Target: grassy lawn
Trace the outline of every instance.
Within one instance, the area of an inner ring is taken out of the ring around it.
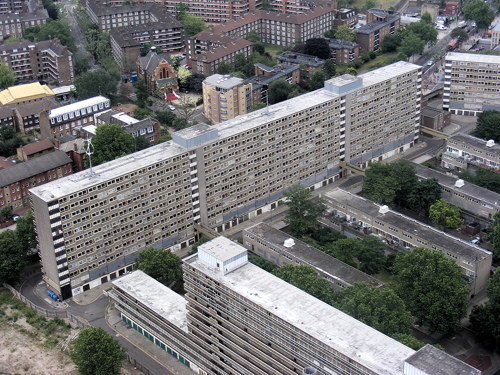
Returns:
[[[362,73],[364,72],[373,70],[387,65],[391,64],[392,59],[397,55],[397,52],[393,52],[389,53],[385,53],[368,62],[363,65],[362,65],[360,69],[358,69],[358,73]]]
[[[277,54],[281,53],[283,48],[282,46],[275,45],[265,44],[265,51],[269,53],[272,57],[274,59],[276,59]]]
[[[387,9],[394,5],[395,1],[393,0],[374,0],[375,4],[376,4],[376,8]],[[367,0],[355,0],[348,6],[350,7],[359,9],[364,8],[366,1]]]
[[[392,277],[388,272],[386,269],[382,269],[382,271],[375,275],[372,276],[385,283],[386,287],[388,287],[390,288],[392,284]]]

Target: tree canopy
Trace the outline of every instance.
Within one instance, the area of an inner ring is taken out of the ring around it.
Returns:
[[[461,173],[460,171],[459,177],[471,183],[482,187],[497,193],[500,193],[500,176],[494,169],[488,168],[479,168],[474,171],[470,169],[464,169]]]
[[[187,85],[191,90],[198,91],[202,91],[202,84],[206,77],[201,73],[194,73],[187,77]]]
[[[441,187],[438,180],[434,178],[430,178],[422,181],[418,181],[413,187],[408,197],[408,202],[411,209],[415,212],[419,214],[423,212],[427,217],[430,206],[434,204],[434,203],[441,198]]]
[[[407,56],[410,57],[416,54],[420,54],[423,52],[426,42],[427,41],[422,40],[416,33],[409,31],[404,34],[404,37],[401,42],[397,50],[403,53]]]
[[[493,224],[490,225],[488,233],[487,238],[493,245],[494,249],[493,248],[494,261],[496,261],[500,260],[500,212],[496,212],[493,217]]]
[[[277,265],[270,261],[264,258],[257,256],[250,256],[249,258],[249,262],[271,273],[275,270],[277,269]]]
[[[462,274],[462,269],[452,260],[447,258],[442,252],[423,248],[416,248],[410,251],[398,253],[392,268],[395,282],[394,289],[405,303],[409,311],[418,319],[420,323],[426,325],[431,332],[438,331],[444,333],[456,330],[460,326],[460,321],[466,314],[469,290]]]
[[[38,242],[36,237],[36,233],[33,215],[32,214],[32,210],[28,210],[27,214],[23,217],[19,217],[16,221],[16,233],[18,240],[19,244],[26,254],[27,254],[29,250],[36,248]]]
[[[370,163],[369,168],[365,171],[366,175],[363,185],[363,194],[366,198],[374,201],[378,203],[390,205],[397,200],[402,201],[407,199],[414,186],[418,181],[414,167],[407,160],[401,159],[393,163],[385,164],[378,162],[374,162]]]
[[[2,61],[0,61],[0,90],[3,90],[11,86],[13,86],[16,81],[16,76],[14,72],[7,64]]]
[[[413,33],[426,43],[424,44],[430,43],[432,44],[436,42],[438,37],[438,32],[433,25],[421,20],[421,21],[414,23],[409,24],[404,32],[406,33],[410,32]]]
[[[335,64],[331,59],[327,59],[323,65],[322,68],[322,70],[325,75],[326,79],[329,79],[335,76],[336,74],[336,68]]]
[[[444,229],[448,228],[453,229],[459,227],[463,224],[463,220],[460,215],[460,211],[458,207],[448,202],[444,199],[440,199],[429,207],[429,217],[439,229]]]
[[[165,285],[170,287],[174,282],[176,285],[176,290],[182,290],[182,281],[183,273],[181,265],[181,259],[169,250],[165,249],[158,249],[148,248],[140,253],[135,260],[135,264],[137,269],[141,270],[153,278]]]
[[[493,139],[496,143],[500,143],[500,130],[498,125],[500,122],[500,111],[496,110],[485,110],[479,114],[477,119],[477,123],[474,135],[480,138],[487,140]]]
[[[495,350],[496,352],[500,352],[500,272],[497,270],[493,275],[488,282],[487,291],[488,301],[483,305],[474,306],[469,318],[471,324],[470,328],[475,332],[478,339],[482,343],[488,348]]]
[[[347,314],[381,332],[389,336],[397,334],[409,334],[413,321],[411,314],[407,310],[404,302],[392,289],[388,288],[379,289],[368,286],[366,283],[357,283],[353,286],[344,288],[334,293],[332,305]]]
[[[26,29],[24,35],[25,38],[31,41],[39,41],[50,40],[56,38],[73,53],[77,53],[77,48],[73,37],[72,36],[69,23],[66,19],[62,20],[55,20],[49,19],[46,23],[41,26],[37,26],[31,27]]]
[[[322,59],[329,59],[331,54],[330,48],[327,40],[323,38],[311,38],[313,39],[308,39],[305,43],[304,49],[304,53],[310,55],[315,56]]]
[[[16,233],[10,230],[6,230],[0,233],[0,284],[5,283],[11,284],[17,281],[23,268],[27,263],[26,251],[18,240]]]
[[[343,25],[338,27],[337,27],[335,31],[335,39],[338,39],[346,41],[354,41],[356,37],[355,32],[351,31],[349,25]]]
[[[80,375],[119,375],[121,372],[122,362],[126,357],[125,350],[116,339],[101,328],[88,328],[80,331],[78,336],[74,341],[69,354],[78,369]]]
[[[185,36],[192,36],[208,28],[204,21],[203,18],[192,14],[188,14],[186,13],[181,20],[182,24],[183,22]]]
[[[284,192],[284,196],[286,200],[285,204],[289,207],[284,220],[294,234],[298,236],[313,232],[318,227],[318,219],[324,210],[324,205],[321,200],[315,201],[311,199],[312,196],[310,190],[298,185],[294,185]]]
[[[478,29],[485,29],[489,27],[495,18],[495,14],[488,3],[484,1],[472,1],[467,4],[463,10],[464,18],[467,20],[474,20]]]
[[[110,161],[129,154],[135,152],[135,144],[132,135],[124,131],[120,125],[114,124],[104,124],[97,127],[96,133],[92,138],[92,143],[94,150],[92,157],[92,165],[98,165]]]
[[[0,156],[7,157],[16,154],[16,149],[24,143],[22,139],[14,130],[12,126],[6,125],[2,125],[4,126],[0,126]]]
[[[359,242],[357,251],[355,255],[359,262],[359,269],[364,272],[370,275],[373,275],[379,272],[383,267],[385,263],[386,259],[384,251],[386,247],[382,241],[378,238],[374,236],[367,235],[362,238]]]
[[[469,34],[463,29],[459,27],[452,29],[451,35],[450,33],[451,38],[456,39],[459,44],[461,44],[469,39]]]
[[[304,265],[295,266],[293,265],[286,265],[276,269],[272,273],[276,276],[302,290],[326,303],[331,303],[332,298],[334,291],[332,285],[325,279],[319,278],[316,271],[312,267]]]
[[[141,78],[137,80],[137,81],[134,85],[134,90],[137,100],[136,99],[136,104],[141,108],[145,108],[148,103],[149,93],[148,89],[143,78]]]
[[[80,100],[100,95],[106,96],[110,96],[116,93],[118,83],[120,78],[118,73],[111,71],[107,71],[103,69],[93,71],[89,71],[75,78],[74,83],[77,95]]]

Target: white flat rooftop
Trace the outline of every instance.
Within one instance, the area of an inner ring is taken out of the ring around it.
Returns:
[[[466,53],[450,52],[446,54],[445,61],[472,62],[476,62],[493,63],[500,64],[500,56],[494,55],[490,55],[474,54]]]
[[[406,346],[357,320],[269,273],[250,263],[244,265],[224,275],[211,269],[195,255],[184,260],[196,269],[207,275],[231,290],[268,311],[335,350],[351,358],[380,375],[390,375],[403,374],[403,362],[416,352]]]
[[[373,85],[390,79],[395,78],[403,74],[413,72],[422,68],[421,66],[403,61],[397,62],[366,73],[357,76],[363,79],[363,85],[364,87]]]
[[[108,101],[109,103],[109,99],[103,96],[97,96],[92,98],[91,98],[80,101],[64,106],[50,110],[49,115],[51,118],[58,116],[74,111]]]
[[[187,311],[186,306],[186,301],[184,297],[177,294],[167,287],[139,270],[135,271],[116,280],[112,281],[113,284],[150,309],[185,332],[188,332],[187,327],[186,315]]]
[[[223,236],[219,236],[208,242],[200,245],[204,252],[209,254],[221,261],[225,261],[230,259],[234,257],[239,254],[246,252],[246,249],[240,245]]]
[[[121,158],[93,167],[93,174],[90,174],[88,169],[72,175],[30,189],[30,192],[44,201],[49,202],[86,188],[106,182],[112,179],[143,168],[155,163],[167,160],[186,151],[184,148],[170,141],[157,145],[153,146],[135,153],[130,154]]]

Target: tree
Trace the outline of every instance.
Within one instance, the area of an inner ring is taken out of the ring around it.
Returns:
[[[402,36],[401,32],[396,32],[396,33],[385,36],[382,43],[382,50],[384,53],[396,51],[400,45],[401,44]]]
[[[164,51],[161,48],[161,47],[155,45],[155,44],[148,42],[146,44],[145,42],[141,48],[140,53],[141,56],[145,56],[150,52],[152,47],[153,47],[154,45],[156,54],[160,54]]]
[[[433,23],[432,17],[429,12],[425,11],[421,16],[421,21],[432,25]]]
[[[90,68],[90,66],[88,58],[77,58],[75,64],[75,74],[78,76],[83,74],[87,72]]]
[[[14,72],[7,64],[2,61],[0,61],[0,90],[3,90],[11,86],[13,86],[16,80],[16,76]]]
[[[392,204],[394,201],[396,196],[397,182],[397,177],[393,175],[390,164],[384,164],[377,162],[373,162],[369,164],[369,168],[365,172],[365,177],[362,189],[364,197],[375,202],[383,204]]]
[[[413,33],[426,43],[434,44],[437,40],[438,35],[438,31],[434,27],[434,26],[426,22],[421,20],[421,21],[408,25],[405,31],[404,35],[408,33]]]
[[[329,282],[323,278],[319,278],[317,272],[312,267],[304,265],[297,266],[291,265],[286,265],[276,269],[272,273],[276,276],[326,303],[330,304],[334,293],[333,288]]]
[[[444,199],[440,199],[430,206],[429,211],[429,217],[439,229],[444,229],[448,228],[453,229],[459,227],[463,224],[463,220],[460,216],[460,211],[458,207],[448,202]]]
[[[500,122],[500,111],[494,110],[486,110],[479,114],[477,121],[477,125],[474,134],[476,136],[488,140],[493,139],[496,143],[500,143],[500,131],[498,125]]]
[[[172,127],[173,128],[176,130],[180,130],[185,128],[189,125],[185,118],[177,117],[173,120]]]
[[[256,43],[261,41],[261,37],[256,30],[251,30],[247,35],[245,38],[247,40],[253,43]]]
[[[143,78],[141,78],[137,80],[137,81],[134,85],[134,91],[137,99],[136,101],[137,105],[141,108],[145,108],[148,103],[149,94],[148,89]]]
[[[157,145],[168,141],[172,139],[172,138],[168,132],[163,134],[156,140],[155,144]]]
[[[357,268],[357,265],[354,259],[359,249],[359,241],[351,238],[343,238],[330,243],[326,244],[322,247],[324,252],[329,255],[353,267]]]
[[[5,283],[11,284],[19,280],[21,271],[27,263],[26,251],[23,248],[18,240],[16,233],[10,230],[6,230],[0,233],[0,284]]]
[[[474,1],[468,3],[463,10],[465,20],[474,20],[478,29],[485,29],[489,27],[495,18],[495,14],[487,2],[481,1]]]
[[[326,79],[326,77],[324,73],[321,71],[319,70],[314,72],[311,81],[311,90],[316,90],[324,87],[324,83]]]
[[[324,73],[327,80],[335,76],[336,74],[336,69],[335,65],[331,59],[327,59],[323,65],[322,68],[323,73]]]
[[[223,74],[221,75],[232,73],[234,70],[234,66],[228,62],[226,61],[221,61],[218,65],[216,70],[217,74]]]
[[[188,78],[191,74],[191,73],[186,67],[182,66],[177,69],[177,78],[180,86],[183,87],[187,87],[188,85]]]
[[[133,137],[135,146],[135,151],[139,151],[147,148],[150,147],[150,142],[143,136],[139,136],[141,135]]]
[[[28,210],[27,214],[23,217],[19,217],[16,221],[16,233],[19,244],[22,250],[27,254],[31,249],[35,249],[37,245],[38,241],[37,240],[35,227],[34,223],[34,219],[32,214],[32,210]]]
[[[420,54],[423,52],[426,42],[418,37],[419,36],[410,31],[406,33],[405,32],[405,36],[401,42],[398,48],[398,52],[402,52],[407,56],[412,56],[416,54]]]
[[[174,120],[177,116],[171,111],[163,111],[157,113],[156,117],[160,124],[162,126],[166,128],[171,127]]]
[[[493,349],[498,352],[500,352],[500,271],[497,270],[489,280],[486,292],[489,300],[483,305],[475,306],[472,311],[469,318],[471,324],[471,328],[476,334],[480,342],[481,342],[487,347]]]
[[[189,5],[185,3],[179,2],[175,4],[176,16],[177,19],[182,21],[186,16],[189,9]]]
[[[119,75],[114,72],[109,72],[103,69],[93,71],[89,71],[74,79],[74,84],[76,89],[77,95],[80,100],[100,95],[109,96],[116,93],[117,89],[117,85],[120,79]]]
[[[398,333],[391,336],[394,339],[407,346],[416,351],[417,351],[424,347],[425,345],[424,343],[414,337],[410,334],[402,334]]]
[[[25,38],[31,41],[39,41],[50,40],[56,38],[73,53],[77,53],[77,48],[73,37],[71,33],[69,21],[67,19],[61,20],[55,20],[49,19],[44,25],[31,27],[26,29],[24,35]]]
[[[451,34],[450,34],[452,39],[456,39],[459,45],[468,40],[469,36],[469,35],[464,29],[457,27],[452,30]]]
[[[418,177],[416,176],[416,172],[415,168],[411,163],[404,159],[400,159],[396,161],[391,163],[390,165],[392,172],[393,177],[397,179],[397,183],[396,194],[395,199],[399,201],[399,205],[403,201],[407,200],[408,196],[418,182]]]
[[[184,33],[187,37],[195,35],[204,30],[208,28],[207,27],[203,20],[203,18],[190,14],[186,14],[182,20],[181,22],[183,23],[184,29]]]
[[[142,120],[152,114],[150,110],[146,108],[137,107],[133,109],[133,117],[139,120]]]
[[[324,205],[321,200],[317,201],[310,200],[312,196],[310,190],[299,185],[292,186],[283,194],[286,199],[285,204],[289,207],[284,220],[293,233],[298,236],[313,232],[318,227],[318,219],[324,210]]]
[[[447,258],[442,252],[423,248],[416,248],[411,251],[398,253],[392,268],[395,282],[394,288],[397,294],[402,298],[410,312],[418,319],[420,323],[426,325],[432,332],[437,331],[444,333],[452,332],[460,326],[460,320],[466,315],[469,291],[466,282],[462,276],[462,269],[452,260]]]
[[[471,171],[470,169],[466,169],[459,173],[459,177],[471,183],[482,187],[497,193],[500,193],[500,176],[494,169],[486,168],[479,168],[475,171]]]
[[[268,98],[269,104],[275,104],[283,101],[288,99],[289,92],[291,91],[291,84],[284,79],[279,79],[272,82],[268,87]]]
[[[370,9],[375,8],[376,8],[377,5],[374,0],[365,0],[365,4],[363,5],[362,10],[365,12]]]
[[[256,102],[251,105],[248,111],[248,113],[255,111],[259,109],[261,109],[266,107],[266,103],[260,102]]]
[[[11,206],[5,206],[0,209],[0,219],[3,223],[4,222],[8,220],[11,219],[12,213],[13,215],[13,210]]]
[[[129,154],[135,152],[135,144],[132,135],[124,131],[120,125],[114,124],[108,124],[106,123],[97,127],[96,133],[92,138],[92,143],[94,150],[92,157],[92,165],[98,165],[110,161]]]
[[[411,314],[406,309],[405,303],[392,289],[388,288],[379,289],[368,286],[366,283],[356,283],[354,286],[342,288],[333,295],[333,306],[356,319],[389,336],[397,334],[409,334],[413,321]]]
[[[330,29],[324,32],[324,37],[330,39],[336,39],[336,29],[334,28],[335,29]]]
[[[315,56],[321,59],[329,59],[331,54],[330,48],[327,40],[323,38],[313,38],[306,41],[304,48],[304,53],[310,55]]]
[[[187,85],[191,90],[198,91],[196,92],[202,91],[202,84],[206,77],[201,73],[194,73],[187,77]]]
[[[408,197],[408,202],[412,210],[418,214],[424,211],[426,216],[428,215],[428,212],[431,205],[441,198],[441,187],[438,180],[434,178],[432,178],[417,182],[412,189]]]
[[[486,239],[490,241],[493,245],[494,249],[493,250],[494,260],[495,262],[499,260],[500,258],[500,212],[496,212],[493,217],[493,224],[490,225],[487,237]]]
[[[135,260],[135,264],[136,268],[144,272],[161,283],[169,287],[173,284],[182,284],[183,274],[181,264],[182,263],[180,258],[169,250],[165,249],[158,249],[148,248],[140,253]]]
[[[263,269],[268,272],[272,273],[273,271],[277,269],[277,265],[274,263],[266,259],[259,256],[250,256],[249,258],[249,262]]]
[[[196,106],[191,97],[188,95],[181,94],[178,101],[177,108],[179,114],[181,118],[185,120],[187,124],[188,123],[196,112]]]
[[[59,13],[58,8],[57,8],[52,0],[42,0],[43,7],[47,10],[48,16],[53,20],[57,20],[59,17]]]
[[[338,39],[346,41],[353,41],[356,37],[354,32],[351,31],[349,25],[338,26],[335,32],[335,38]]]
[[[359,268],[361,271],[371,275],[377,274],[383,267],[386,261],[386,257],[384,253],[386,247],[382,241],[376,237],[368,235],[363,237],[359,242],[358,249],[356,253],[356,256],[360,263]]]
[[[19,135],[15,133],[14,129],[8,125],[0,126],[0,156],[7,157],[16,154],[16,149],[24,143],[22,139]]]
[[[101,328],[94,327],[81,330],[78,336],[74,341],[71,349],[69,355],[78,369],[80,375],[119,375],[121,372],[122,362],[126,357],[125,350],[116,339]]]
[[[262,0],[261,7],[259,7],[263,10],[267,11],[272,9],[272,7],[269,0]]]

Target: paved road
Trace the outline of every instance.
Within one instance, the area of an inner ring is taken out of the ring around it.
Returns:
[[[78,2],[73,0],[62,0],[66,16],[70,24],[71,33],[75,41],[76,46],[78,51],[77,54],[79,59],[87,58],[91,67],[91,70],[95,68],[95,65],[92,57],[85,48],[84,43],[84,36],[79,26],[75,16],[78,6]]]

